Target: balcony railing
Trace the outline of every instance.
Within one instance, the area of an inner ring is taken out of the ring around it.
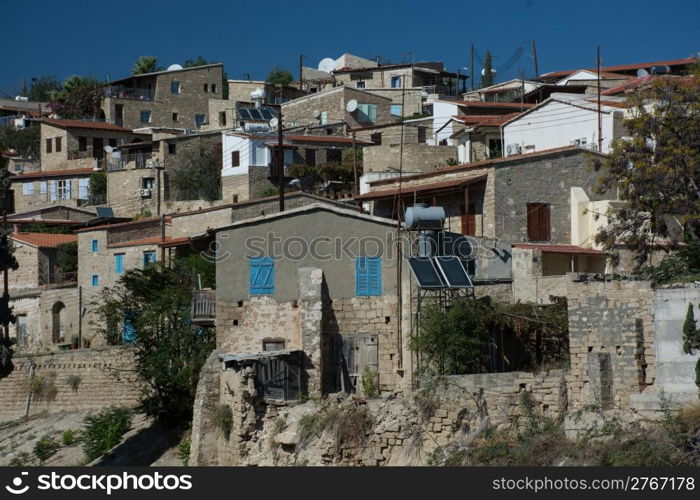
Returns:
[[[109,98],[132,99],[146,101],[153,101],[154,92],[153,89],[134,88],[122,86],[111,86],[104,89],[104,93],[105,97]]]
[[[193,292],[192,305],[192,323],[203,326],[212,326],[216,317],[216,292],[213,290],[196,290]]]
[[[133,154],[129,154],[123,155],[119,158],[109,158],[105,160],[106,167],[108,172],[123,170],[129,168],[140,169],[149,168],[148,163],[147,165],[148,160],[152,159],[152,153],[135,153]]]
[[[427,95],[436,94],[444,96],[452,96],[452,97],[461,95],[460,89],[454,86],[438,85],[431,85],[427,86],[422,86],[422,94]]]

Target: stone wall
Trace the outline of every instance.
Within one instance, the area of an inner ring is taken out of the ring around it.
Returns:
[[[17,240],[11,239],[11,243],[14,249],[14,255],[20,267],[16,270],[10,270],[8,273],[9,286],[10,290],[27,289],[39,286],[39,249]]]
[[[407,171],[424,172],[431,172],[447,165],[448,160],[457,160],[457,146],[434,146],[422,143],[408,143],[403,145],[403,159],[402,168]],[[398,169],[401,149],[401,144],[385,144],[378,146],[363,147],[363,168],[365,172],[385,172],[392,168]]]
[[[15,191],[14,202],[15,213],[19,213],[31,210],[37,210],[43,208],[60,206],[75,207],[84,204],[84,201],[79,199],[80,194],[79,185],[80,179],[89,179],[89,173],[71,174],[69,175],[57,177],[45,178],[35,174],[31,179],[18,179],[12,180],[12,187]],[[48,186],[49,181],[63,181],[70,184],[70,197],[62,199],[51,199],[50,190]],[[23,194],[23,185],[31,182],[32,188],[32,194]],[[42,193],[42,183],[45,187]]]
[[[41,377],[45,388],[44,394],[33,395],[30,402],[29,415],[34,415],[45,412],[51,413],[79,409],[100,409],[112,405],[133,407],[138,403],[139,391],[138,386],[129,374],[133,366],[133,359],[128,349],[116,347],[100,349],[65,351],[46,354],[20,355],[13,357],[14,371],[7,377],[0,379],[0,421],[17,420],[25,415],[27,400],[27,388],[29,379]],[[76,375],[80,377],[80,383],[75,391],[69,386],[68,377]]]
[[[161,208],[164,203],[164,191],[162,183],[162,175],[154,169],[131,168],[127,165],[126,169],[107,172],[107,203],[113,210],[116,217],[132,217],[147,211],[154,215],[158,215],[158,190],[160,189]],[[151,194],[147,197],[141,196],[140,192],[143,187],[144,178],[152,179],[156,189],[151,189]]]

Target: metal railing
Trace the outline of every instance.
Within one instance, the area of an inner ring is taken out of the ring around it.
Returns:
[[[134,88],[123,86],[111,86],[104,89],[104,95],[108,98],[131,99],[147,101],[153,101],[154,93],[153,89]]]
[[[193,292],[192,305],[192,319],[193,323],[211,322],[216,318],[216,292],[213,290],[196,290]]]
[[[88,192],[89,193],[82,193],[78,198],[78,206],[89,206],[106,205],[106,193],[93,194]]]
[[[130,154],[123,155],[119,158],[107,158],[105,161],[106,168],[108,172],[123,170],[129,168],[139,169],[150,168],[148,165],[148,160],[152,159],[152,153],[136,153]]]

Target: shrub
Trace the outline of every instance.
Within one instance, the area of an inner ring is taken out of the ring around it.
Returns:
[[[23,391],[37,400],[53,401],[55,398],[58,392],[54,381],[56,376],[54,372],[50,372],[45,375],[36,375],[25,382],[23,387]]]
[[[69,446],[75,443],[77,439],[77,434],[74,430],[68,429],[62,433],[62,442],[65,446]]]
[[[306,414],[300,419],[298,426],[299,443],[298,448],[300,449],[315,437],[319,436],[325,431],[331,432],[335,439],[335,447],[336,455],[339,456],[343,446],[356,446],[361,444],[374,423],[373,419],[367,407],[352,405],[343,406],[339,405],[331,405],[321,412]]]
[[[31,465],[33,461],[31,455],[25,452],[21,452],[9,462],[9,466],[14,467],[25,467]]]
[[[229,439],[232,431],[233,425],[233,417],[231,407],[228,405],[220,405],[215,412],[213,418],[214,423],[219,430],[220,430],[227,440]]]
[[[177,455],[181,461],[183,465],[187,467],[191,451],[191,441],[188,439],[183,439],[178,446],[178,450]]]
[[[66,381],[69,387],[76,393],[81,383],[81,377],[78,375],[72,375],[68,376]]]
[[[378,391],[377,382],[377,374],[369,365],[365,365],[362,372],[361,385],[363,394],[368,398],[372,398],[378,395]]]
[[[91,461],[103,455],[119,443],[120,443],[123,436],[131,426],[132,418],[132,411],[125,408],[110,407],[103,410],[99,413],[95,415],[89,416],[84,420],[85,428],[82,439],[83,443],[83,449],[89,461]]]
[[[42,464],[49,458],[55,454],[58,450],[60,446],[59,444],[55,439],[48,435],[45,435],[44,437],[35,443],[34,449],[34,453],[39,460],[41,464]]]
[[[698,348],[700,337],[695,322],[693,306],[692,304],[688,304],[687,314],[683,326],[683,349],[684,353],[693,355],[694,349]]]
[[[696,385],[700,388],[700,359],[698,359],[695,369],[695,381]]]

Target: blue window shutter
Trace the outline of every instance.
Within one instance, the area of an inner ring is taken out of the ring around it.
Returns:
[[[120,274],[121,273],[123,272],[123,254],[116,254],[115,257],[115,263],[116,273]]]
[[[92,275],[92,286],[99,286],[99,276],[97,275]]]
[[[271,295],[275,293],[274,260],[268,257],[261,258],[252,258],[249,262],[249,291],[251,295]]]
[[[122,336],[123,340],[123,344],[128,345],[134,344],[136,337],[136,331],[133,322],[135,318],[135,313],[132,311],[126,311],[124,314],[123,329]]]
[[[98,252],[99,250],[99,244],[97,239],[93,239],[92,242],[92,252]]]
[[[374,257],[370,258],[366,257],[361,257],[356,260],[356,294],[360,296],[382,295],[381,265],[381,258]]]

